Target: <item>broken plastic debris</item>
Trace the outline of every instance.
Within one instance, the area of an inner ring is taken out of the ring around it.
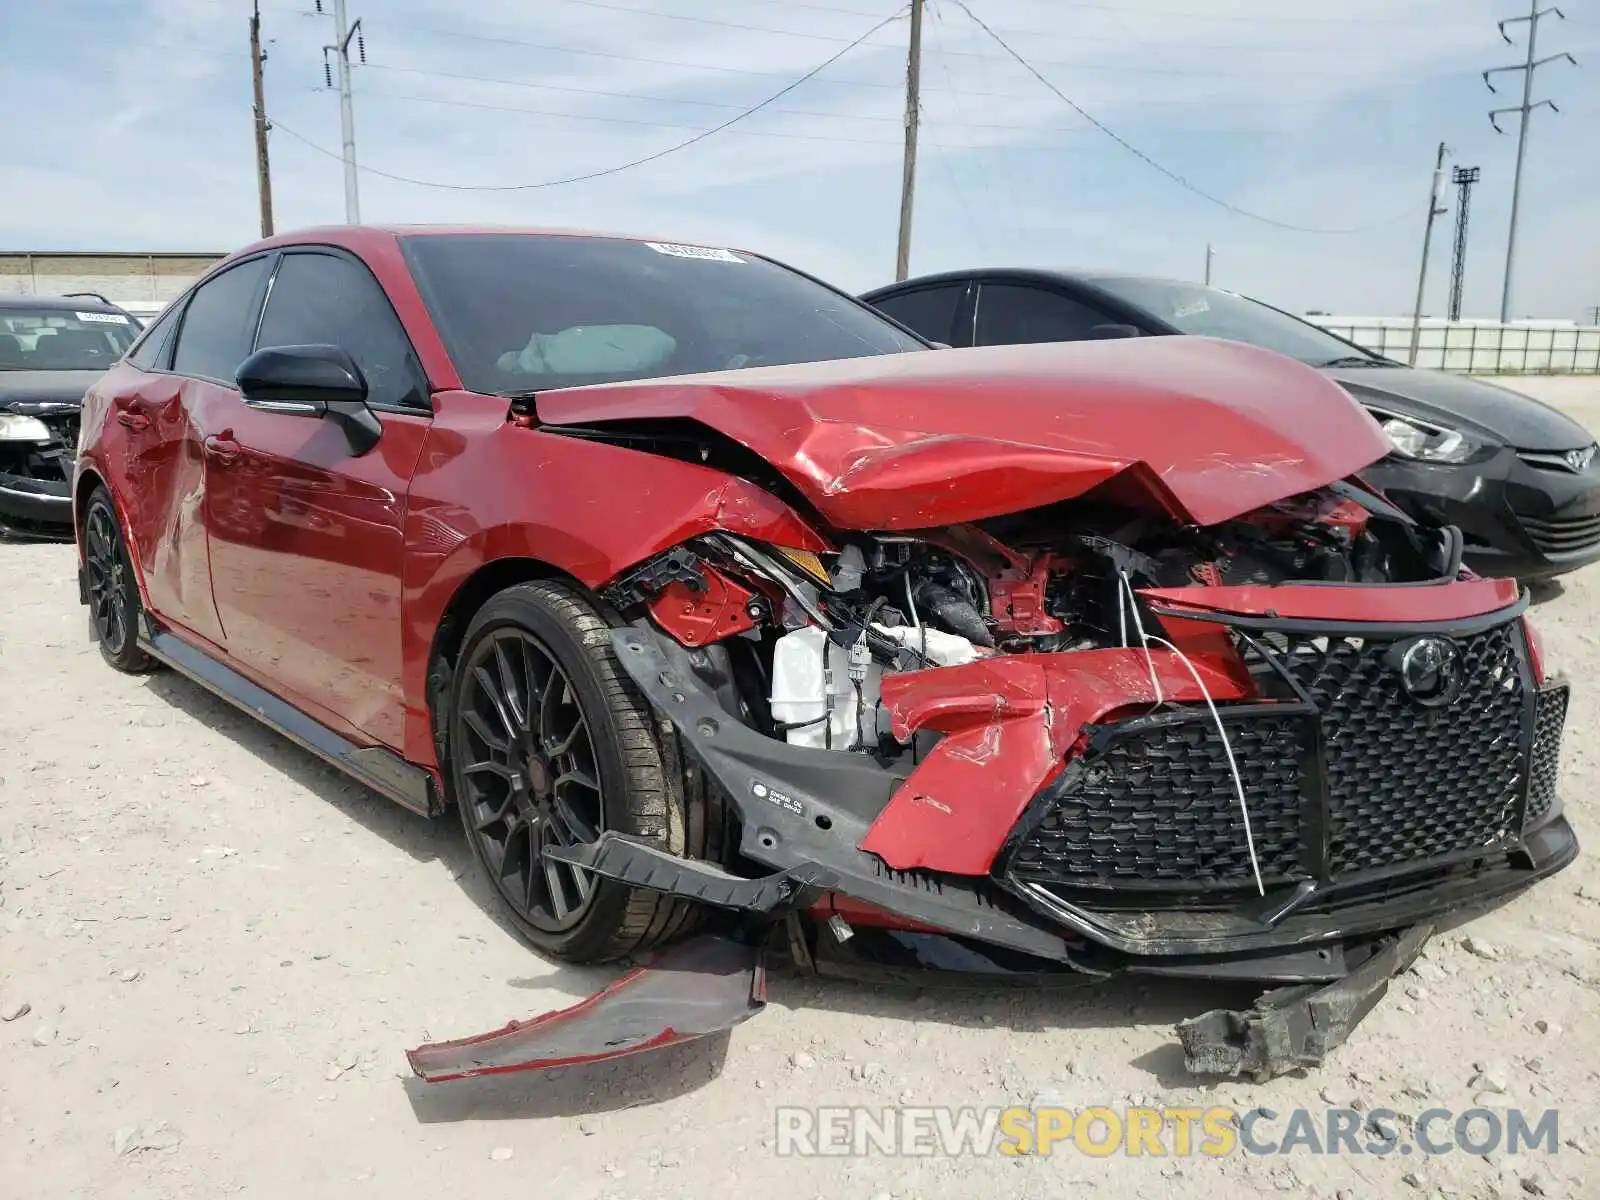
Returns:
[[[1177,1024],[1176,1031],[1184,1050],[1186,1070],[1197,1075],[1250,1076],[1259,1082],[1297,1069],[1320,1064],[1331,1050],[1342,1044],[1358,1024],[1386,993],[1390,979],[1410,966],[1433,931],[1431,925],[1418,925],[1385,942],[1363,963],[1343,979],[1328,985],[1310,984],[1265,992],[1248,1011],[1214,1010]]]
[[[407,1058],[415,1074],[431,1083],[499,1073],[586,1064],[669,1047],[732,1028],[765,1006],[765,974],[760,948],[716,937],[701,937],[671,948],[578,1004],[481,1035],[422,1046],[408,1052]]]

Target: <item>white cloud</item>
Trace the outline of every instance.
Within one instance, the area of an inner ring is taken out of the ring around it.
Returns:
[[[1430,156],[1440,138],[1483,167],[1469,266],[1469,307],[1488,313],[1497,302],[1512,145],[1489,130],[1479,69],[1516,59],[1494,30],[1504,5],[1486,0],[1347,0],[1334,10],[1247,0],[968,0],[977,13],[1089,112],[1205,190],[1275,219],[1315,226],[1381,225],[1360,238],[1291,234],[1235,216],[1178,187],[1095,131],[973,27],[953,0],[933,0],[928,28],[914,270],[989,262],[1091,263],[1194,276],[1208,240],[1219,245],[1219,278],[1286,305],[1399,311],[1409,305]],[[896,8],[894,0],[609,0],[351,1],[351,15],[365,15],[370,68],[357,70],[356,138],[363,165],[421,178],[467,184],[517,183],[580,174],[657,152],[779,90]],[[24,66],[0,82],[13,121],[0,178],[0,245],[205,248],[248,242],[256,227],[244,0],[146,0],[94,6],[33,6],[10,38]],[[901,22],[735,129],[646,166],[571,187],[512,192],[431,190],[362,174],[366,219],[504,222],[614,228],[758,247],[855,288],[886,280],[894,257],[905,23]],[[1551,66],[1539,74],[1540,93],[1561,97],[1564,114],[1539,113],[1528,171],[1518,307],[1571,316],[1591,303],[1599,236],[1589,211],[1600,169],[1589,145],[1596,110],[1594,77]],[[337,150],[338,102],[322,88],[321,48],[333,31],[300,0],[264,0],[276,193],[280,227],[336,221],[344,214],[340,164],[293,141],[285,128]],[[1598,40],[1596,26],[1549,23],[1540,44],[1580,51]],[[1433,270],[1442,306],[1449,224],[1440,227]],[[605,4],[699,17],[696,22],[615,11]]]

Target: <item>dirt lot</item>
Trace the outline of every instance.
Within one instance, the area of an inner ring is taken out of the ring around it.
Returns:
[[[91,646],[74,593],[70,548],[0,544],[0,730],[11,749],[0,761],[0,1016],[30,1010],[0,1025],[0,1197],[437,1196],[679,1197],[687,1194],[843,1197],[1102,1196],[1600,1196],[1600,1024],[1592,1015],[1600,983],[1600,860],[1593,853],[1550,883],[1432,943],[1420,965],[1322,1070],[1264,1085],[1187,1083],[1170,1035],[1171,1022],[1239,995],[1196,985],[1116,985],[1081,996],[925,994],[776,978],[771,1008],[720,1044],[563,1076],[524,1076],[422,1089],[407,1080],[402,1050],[427,1038],[465,1035],[572,1002],[611,974],[558,968],[527,951],[496,920],[454,822],[426,823],[373,796],[169,673],[138,680],[114,675]],[[1435,1105],[1460,1111],[1497,1086],[1504,1102],[1561,1109],[1558,1155],[1095,1159],[1068,1149],[1048,1158],[780,1158],[772,1151],[777,1104],[1025,1104],[1044,1094],[1069,1105],[1155,1103],[1274,1108],[1358,1104],[1415,1114]],[[1600,568],[1538,603],[1548,661],[1579,680],[1563,765],[1563,792],[1580,836],[1592,839],[1600,744]],[[1600,383],[1557,379],[1520,384],[1548,396],[1600,430]]]

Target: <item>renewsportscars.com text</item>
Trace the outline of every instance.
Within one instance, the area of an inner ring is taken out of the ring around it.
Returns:
[[[831,1157],[871,1156],[956,1157],[1074,1153],[1090,1156],[1219,1157],[1240,1153],[1255,1155],[1423,1155],[1558,1152],[1559,1110],[1427,1108],[1413,1117],[1380,1107],[1363,1111],[1345,1107],[1237,1110],[1229,1107],[989,1107],[813,1107],[781,1107],[776,1110],[775,1152],[780,1156]]]

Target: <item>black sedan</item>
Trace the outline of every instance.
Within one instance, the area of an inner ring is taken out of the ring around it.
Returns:
[[[1566,415],[1519,393],[1468,377],[1407,368],[1271,306],[1204,285],[1114,273],[994,269],[930,275],[869,292],[861,298],[930,340],[957,346],[1006,344],[1190,334],[1240,341],[1282,353],[1326,371],[1378,418],[1394,442],[1394,453],[1364,474],[1399,504],[1458,526],[1466,538],[1468,563],[1481,573],[1532,580],[1557,576],[1600,558],[1600,472],[1594,436]]]
[[[82,398],[89,386],[129,348],[141,327],[128,312],[98,297],[0,296],[0,534],[29,537],[71,537],[72,521],[69,488],[76,454]]]

